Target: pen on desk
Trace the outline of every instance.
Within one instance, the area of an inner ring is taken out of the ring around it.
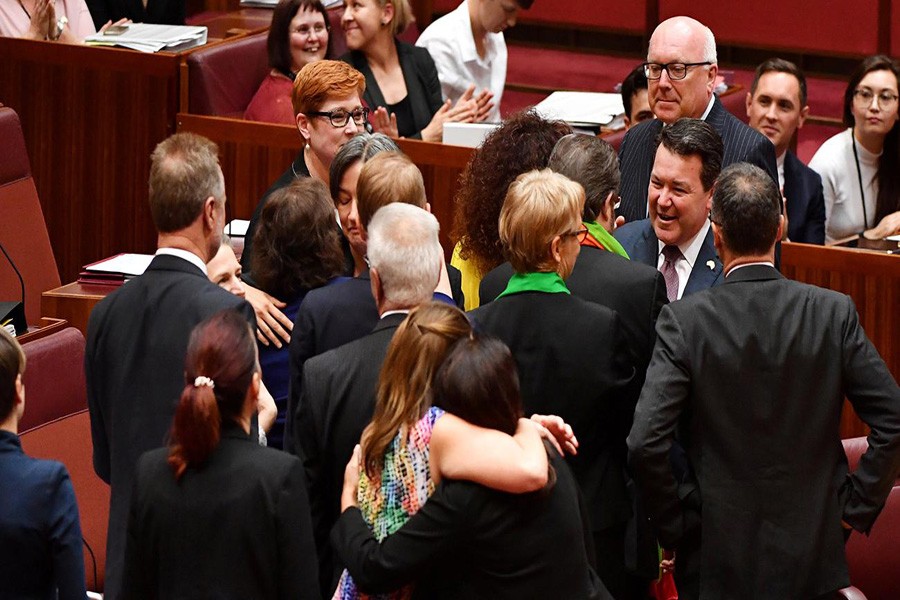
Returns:
[[[0,323],[0,327],[4,327],[8,324],[12,322],[13,318],[10,318]]]

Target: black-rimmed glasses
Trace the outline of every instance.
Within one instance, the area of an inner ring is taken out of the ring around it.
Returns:
[[[668,72],[668,77],[672,80],[683,80],[687,75],[689,67],[700,66],[705,66],[714,64],[708,60],[703,62],[684,63],[680,62],[661,63],[647,62],[643,63],[644,71],[648,80],[656,80],[660,79],[663,71]]]
[[[367,121],[369,109],[364,107],[359,107],[350,112],[343,109],[337,109],[325,112],[321,111],[312,111],[306,114],[310,116],[327,117],[333,127],[338,128],[346,127],[351,118],[356,125],[364,125]]]

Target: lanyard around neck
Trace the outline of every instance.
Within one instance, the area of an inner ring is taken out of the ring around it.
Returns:
[[[858,177],[858,181],[864,221],[864,231],[868,229],[868,224],[866,211],[865,196],[861,173],[861,169],[856,144],[855,133],[851,128],[851,135],[852,145],[856,168]]]

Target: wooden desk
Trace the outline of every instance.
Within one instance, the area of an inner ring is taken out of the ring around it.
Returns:
[[[118,287],[112,286],[84,285],[76,282],[68,284],[52,290],[47,291],[42,294],[41,309],[43,315],[67,320],[70,325],[79,329],[86,338],[89,315],[94,306],[107,295]]]

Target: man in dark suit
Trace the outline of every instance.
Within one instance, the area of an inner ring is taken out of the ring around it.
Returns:
[[[794,63],[774,57],[759,65],[750,91],[747,95],[746,104],[750,126],[766,136],[774,144],[778,169],[779,185],[782,190],[787,214],[787,236],[790,241],[823,245],[825,237],[825,211],[823,190],[820,176],[800,161],[788,148],[797,130],[802,127],[809,111],[807,104],[807,86],[804,74]]]
[[[320,567],[320,581],[323,597],[330,597],[343,567],[334,560],[328,538],[329,531],[339,515],[344,468],[373,413],[380,369],[393,334],[410,309],[431,299],[440,274],[443,254],[438,238],[439,227],[435,218],[423,209],[403,203],[394,203],[379,210],[368,227],[367,254],[370,266],[371,288],[380,319],[369,335],[307,360],[303,368],[301,396],[295,409],[293,438],[307,473],[313,522]]]
[[[659,317],[657,343],[628,441],[630,461],[664,548],[675,550],[675,576],[680,598],[765,598],[774,600],[823,597],[849,584],[843,544],[851,528],[867,534],[878,515],[900,469],[900,389],[862,329],[853,302],[845,295],[784,279],[774,268],[774,246],[783,226],[778,188],[765,173],[752,165],[740,164],[727,168],[717,184],[712,210],[715,241],[727,271],[725,284],[665,307]],[[850,475],[838,432],[845,394],[870,429],[869,450]],[[689,458],[691,469],[684,478],[674,478],[668,452],[676,430]]]
[[[673,17],[660,24],[651,36],[645,69],[649,82],[649,101],[656,118],[631,128],[625,136],[619,154],[622,177],[621,202],[618,212],[628,222],[645,218],[648,214],[647,192],[655,153],[654,141],[664,125],[670,125],[680,118],[686,117],[706,120],[719,134],[724,144],[723,166],[736,162],[750,162],[764,169],[777,182],[777,170],[773,146],[765,137],[750,128],[728,112],[714,94],[718,71],[715,40],[711,31],[701,23],[688,17]]]
[[[698,119],[682,119],[661,130],[650,181],[649,196],[650,218],[625,224],[614,231],[614,235],[633,260],[658,268],[664,277],[670,302],[692,293],[722,283],[722,264],[717,255],[708,217],[715,182],[721,170],[723,147],[720,137],[710,125]]]
[[[255,327],[253,311],[248,303],[207,280],[206,263],[216,254],[221,243],[225,217],[224,181],[218,162],[218,148],[210,141],[192,134],[177,134],[160,143],[151,155],[150,208],[159,236],[157,253],[144,274],[121,287],[98,304],[90,315],[85,356],[86,379],[91,422],[95,472],[112,487],[107,548],[105,595],[112,600],[119,597],[128,508],[136,462],[142,452],[163,446],[184,384],[184,359],[191,330],[196,324],[219,310],[237,307]]]

